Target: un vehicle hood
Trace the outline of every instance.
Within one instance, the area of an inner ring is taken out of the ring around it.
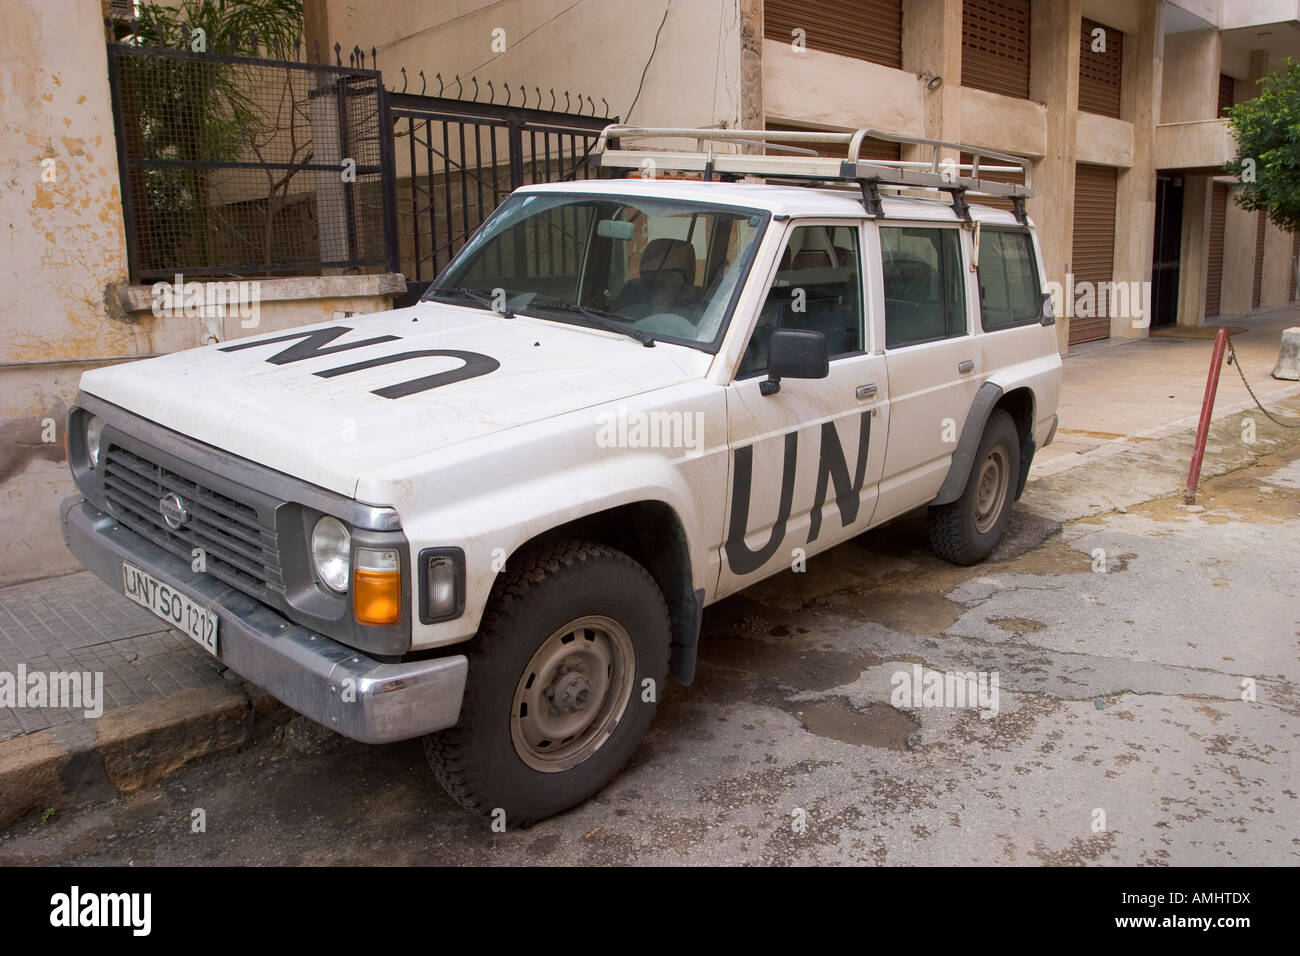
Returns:
[[[536,421],[699,378],[707,373],[712,356],[694,349],[661,343],[652,349],[621,335],[519,315],[509,320],[488,311],[424,302],[410,308],[269,333],[84,373],[82,390],[197,440],[350,497],[364,472],[417,455]]]

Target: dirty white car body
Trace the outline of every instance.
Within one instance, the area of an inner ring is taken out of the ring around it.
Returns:
[[[795,186],[630,179],[528,186],[521,194],[560,197],[607,196],[735,208],[759,223],[715,345],[705,348],[656,334],[654,347],[599,326],[469,302],[423,301],[409,308],[241,339],[84,374],[70,422],[70,459],[82,496],[64,503],[64,536],[74,553],[114,588],[131,590],[132,567],[154,579],[164,612],[176,594],[214,615],[215,653],[232,668],[312,719],[362,741],[383,742],[442,732],[462,722],[466,685],[477,666],[474,641],[504,581],[541,542],[569,536],[606,545],[645,567],[663,596],[673,675],[689,684],[701,611],[708,604],[915,508],[952,501],[968,485],[981,430],[997,407],[1017,415],[1019,468],[1007,493],[1018,497],[1034,451],[1054,435],[1061,365],[1049,312],[994,332],[981,328],[981,273],[969,267],[978,235],[986,257],[996,230],[1028,237],[1037,290],[1047,288],[1031,224],[1000,210],[971,206],[978,233],[944,201],[885,197],[882,216],[869,216],[854,193]],[[740,373],[772,289],[800,255],[828,257],[823,271],[860,284],[861,347],[828,357],[824,378],[787,378],[765,395],[766,375]],[[888,348],[882,243],[949,230],[960,259],[961,329],[934,340]],[[347,525],[353,549],[365,546],[399,555],[400,621],[378,628],[349,620],[349,595],[324,587],[309,555],[312,524],[328,514]],[[571,657],[547,690],[550,712],[574,723],[597,688],[634,687],[617,714],[599,716],[607,739],[635,708],[652,709],[663,674],[642,668],[640,648],[628,675],[595,677]],[[219,525],[227,501],[245,502],[249,552],[276,565],[271,580],[247,582],[236,571],[194,570],[190,555],[206,541],[199,513],[210,504]],[[505,797],[444,781],[465,806],[485,811],[496,800],[527,822],[576,802],[618,770],[616,764],[532,804],[512,790]],[[541,789],[583,770],[600,747],[550,766],[517,726],[529,691],[520,682],[510,732]],[[172,493],[195,517],[175,530],[155,492]],[[100,419],[100,461],[92,469],[85,432],[92,415]],[[789,245],[833,238],[838,245],[790,252]],[[645,639],[628,623],[629,639],[613,658]],[[122,505],[123,474],[135,504]],[[845,250],[857,247],[858,263],[845,265]],[[160,506],[167,526],[145,511]]]

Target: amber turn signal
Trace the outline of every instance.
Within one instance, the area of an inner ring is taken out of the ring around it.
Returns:
[[[369,549],[357,549],[353,577],[354,618],[361,624],[380,626],[398,624],[401,619],[401,577],[399,553],[394,549],[377,550]]]

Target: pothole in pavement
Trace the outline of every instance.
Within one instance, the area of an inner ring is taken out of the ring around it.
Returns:
[[[877,747],[898,750],[908,750],[908,738],[920,731],[920,722],[887,704],[872,703],[861,709],[854,708],[841,698],[832,698],[805,705],[803,710],[797,715],[806,729],[813,734],[855,745]]]

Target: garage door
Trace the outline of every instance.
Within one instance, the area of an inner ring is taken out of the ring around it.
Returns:
[[[1229,187],[1225,184],[1213,183],[1207,269],[1205,312],[1207,318],[1220,316],[1226,213],[1229,194]]]
[[[807,48],[865,60],[900,69],[902,58],[902,0],[856,0],[852,4],[839,0],[766,0],[764,7],[764,38],[786,43],[792,42],[795,30],[802,30]]]
[[[1075,283],[1088,282],[1095,286],[1113,279],[1113,265],[1117,172],[1115,168],[1078,163],[1076,170],[1073,237],[1072,270]],[[1109,338],[1110,320],[1107,316],[1085,316],[1073,315],[1069,327],[1069,345]]]

